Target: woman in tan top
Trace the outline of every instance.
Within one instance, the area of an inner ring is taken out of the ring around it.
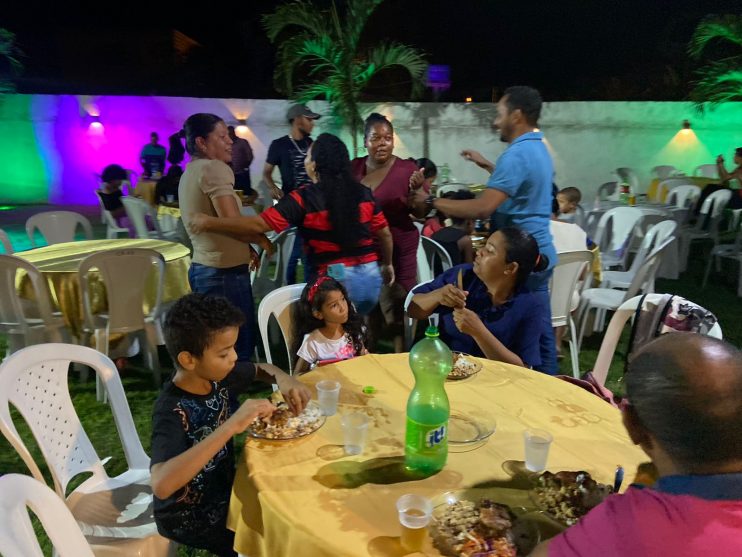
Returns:
[[[249,243],[256,243],[270,249],[270,243],[263,234],[244,234],[239,237],[202,232],[194,233],[189,226],[191,215],[198,213],[219,217],[240,217],[240,201],[234,190],[234,175],[230,166],[232,142],[224,121],[214,114],[199,113],[190,116],[185,122],[186,148],[192,159],[181,178],[179,186],[179,202],[183,221],[193,246],[192,264],[189,270],[189,282],[192,290],[199,293],[223,296],[245,313],[245,323],[241,326],[235,349],[240,361],[250,360],[255,348],[255,311],[250,279],[250,265],[254,255]]]

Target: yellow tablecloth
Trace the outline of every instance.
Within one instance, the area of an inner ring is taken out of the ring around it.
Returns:
[[[688,179],[689,182],[698,186],[702,189],[706,187],[709,184],[716,183],[720,183],[720,178],[694,177],[682,177]],[[656,199],[658,185],[662,180],[656,178],[652,180],[648,189],[647,193],[648,199]],[[659,194],[658,202],[664,203],[668,194],[669,190],[664,190]]]
[[[166,241],[143,239],[109,239],[62,243],[14,254],[35,265],[48,279],[54,302],[62,313],[66,323],[74,335],[79,336],[84,321],[79,283],[77,277],[77,270],[81,261],[90,254],[110,249],[137,248],[146,248],[155,250],[162,254],[166,260],[163,302],[173,301],[190,291],[187,276],[190,260],[188,248],[180,244]],[[105,288],[94,272],[90,278],[92,308],[94,312],[102,311],[107,305]],[[145,297],[145,311],[149,311],[156,298],[156,280],[154,272],[150,278]],[[32,297],[33,291],[26,276],[19,276],[18,288],[22,296]]]
[[[156,193],[155,189],[156,187],[157,181],[145,179],[139,179],[134,189],[134,195],[142,198],[146,201],[151,205],[156,205],[155,193]]]
[[[235,549],[251,557],[401,556],[395,500],[404,493],[416,493],[432,498],[444,492],[509,478],[504,462],[524,459],[522,432],[527,426],[548,429],[555,436],[547,464],[550,470],[587,470],[600,482],[612,483],[616,465],[623,464],[630,479],[639,463],[649,459],[630,441],[622,425],[619,411],[596,397],[566,382],[526,369],[485,360],[483,370],[472,379],[445,384],[453,411],[470,407],[488,409],[496,415],[498,429],[485,445],[469,452],[450,452],[445,469],[433,477],[414,481],[405,476],[403,464],[406,399],[414,383],[405,354],[391,355],[370,355],[320,368],[301,378],[313,387],[320,379],[337,379],[342,383],[339,413],[355,410],[366,412],[373,418],[364,454],[356,456],[343,455],[340,415],[331,416],[320,430],[302,439],[291,441],[248,440],[238,467],[231,500],[228,526],[236,532]],[[362,394],[363,385],[373,385],[378,391],[372,396]],[[439,555],[427,542],[426,555]]]

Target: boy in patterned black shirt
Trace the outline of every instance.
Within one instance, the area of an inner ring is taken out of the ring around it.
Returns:
[[[168,313],[164,327],[166,345],[176,365],[176,371],[171,382],[166,383],[155,404],[153,419],[151,473],[155,520],[160,534],[185,545],[208,550],[219,556],[236,556],[233,546],[234,534],[225,527],[235,467],[232,436],[245,430],[256,417],[270,416],[276,408],[266,400],[250,399],[239,405],[236,398],[255,378],[275,382],[294,411],[302,411],[312,394],[306,387],[274,366],[244,362],[235,365],[237,358],[234,346],[244,315],[224,298],[198,294],[189,294],[178,301]]]

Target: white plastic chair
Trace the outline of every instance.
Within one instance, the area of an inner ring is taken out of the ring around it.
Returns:
[[[718,169],[716,164],[703,164],[696,167],[693,172],[693,176],[711,178],[718,178]]]
[[[418,283],[431,281],[435,278],[422,242],[422,240],[419,240],[416,253],[417,265],[417,279]],[[420,235],[420,239],[424,236]]]
[[[61,315],[54,313],[51,294],[47,280],[35,266],[20,257],[9,255],[0,255],[0,331],[8,337],[8,355],[26,346],[46,342],[62,342],[65,325]],[[20,298],[17,288],[18,272],[26,274],[34,292],[34,301]]]
[[[572,298],[582,271],[591,264],[593,257],[592,251],[584,250],[558,253],[558,261],[553,270],[549,289],[552,319],[552,327],[569,326],[569,335],[568,340],[572,365],[573,376],[579,378],[580,374],[579,365],[579,350],[577,344],[576,326],[572,314]]]
[[[421,286],[433,281],[429,280],[418,284],[409,291],[404,302],[403,308],[405,313],[404,318],[404,343],[407,350],[410,349],[415,338],[417,324],[418,320],[410,317],[407,311],[412,299],[414,295],[414,290]]]
[[[85,324],[83,330],[88,335],[93,334],[97,350],[108,355],[109,335],[115,333],[127,334],[139,332],[144,353],[147,355],[147,364],[154,374],[155,386],[160,387],[160,369],[157,351],[158,339],[160,335],[158,320],[160,312],[164,284],[165,262],[163,255],[154,250],[139,248],[110,250],[94,253],[82,260],[78,269],[78,278],[80,283]],[[92,310],[89,274],[93,268],[97,268],[106,290],[107,306],[106,313],[94,314]],[[154,305],[146,316],[143,309],[145,292],[154,265],[158,269],[156,296]],[[98,399],[103,395],[99,380],[96,387]]]
[[[578,351],[584,336],[586,327],[591,309],[596,311],[594,330],[601,330],[604,322],[605,311],[614,311],[626,300],[638,294],[653,292],[654,280],[657,270],[661,262],[661,258],[667,248],[674,238],[668,238],[651,252],[642,263],[633,278],[627,290],[622,290],[607,288],[592,288],[584,290],[581,295],[580,306],[578,310],[579,333],[578,340]]]
[[[631,191],[637,194],[639,193],[640,183],[637,172],[633,169],[628,167],[620,167],[614,170],[619,182],[623,181],[629,184]]]
[[[59,557],[94,557],[92,550],[82,534],[73,516],[61,498],[44,484],[28,476],[17,474],[8,474],[0,478],[0,492],[4,495],[0,501],[0,554],[6,557],[42,557],[43,553],[29,516],[28,508],[34,512]]]
[[[715,263],[717,273],[721,272],[721,258],[736,260],[740,263],[740,273],[738,291],[738,295],[742,297],[742,227],[739,227],[733,243],[716,245],[712,250],[706,267],[702,284],[702,288],[706,287],[713,263]]]
[[[436,263],[439,262],[443,272],[449,269],[453,266],[450,255],[446,249],[438,242],[430,238],[420,235],[420,242],[425,253],[431,273],[435,273],[436,267]]]
[[[652,250],[668,238],[672,237],[677,227],[677,223],[672,220],[664,220],[650,228],[644,236],[636,256],[634,258],[630,267],[627,271],[603,271],[601,286],[603,288],[616,288],[621,289],[628,288],[641,265]]]
[[[300,283],[279,288],[269,293],[261,300],[258,310],[258,326],[265,350],[266,362],[273,364],[273,359],[270,347],[270,340],[268,332],[270,316],[274,316],[277,322],[284,341],[288,359],[290,373],[293,373],[296,357],[291,351],[291,346],[293,339],[292,314],[292,305],[299,300],[306,283]]]
[[[608,269],[612,267],[619,267],[622,271],[625,267],[629,251],[631,237],[643,216],[643,212],[639,209],[634,207],[616,207],[605,212],[601,217],[598,223],[594,241],[601,249],[601,261],[603,268]]]
[[[12,255],[14,252],[10,239],[7,233],[0,229],[0,243],[3,247],[6,255]]]
[[[723,216],[723,212],[733,193],[729,190],[719,190],[707,196],[702,205],[698,217],[694,227],[681,229],[679,235],[679,259],[680,271],[685,271],[687,268],[687,263],[691,242],[698,240],[712,240],[715,248],[719,242],[719,226]]]
[[[66,344],[44,344],[26,348],[10,356],[0,367],[0,430],[17,452],[37,480],[44,483],[44,477],[13,422],[10,409],[12,404],[29,427],[50,471],[57,495],[64,499],[95,554],[126,557],[134,555],[163,556],[175,554],[173,544],[158,534],[153,518],[149,468],[150,460],[144,451],[136,430],[119,375],[112,361],[101,353],[86,347]],[[109,477],[101,460],[82,426],[71,400],[68,385],[68,372],[73,362],[91,367],[101,379],[109,398],[118,436],[122,444],[128,468],[125,472],[115,477]],[[89,477],[66,497],[67,488],[72,478],[89,473]]]
[[[38,229],[48,245],[74,241],[77,225],[81,226],[86,237],[89,240],[93,239],[93,233],[91,224],[87,218],[77,213],[69,211],[48,211],[31,216],[26,222],[25,226],[27,234],[31,243],[32,247],[36,247],[34,232]]]
[[[616,348],[625,324],[629,319],[633,319],[642,296],[634,296],[621,304],[614,313],[605,332],[593,370],[593,376],[600,385],[604,386]],[[651,293],[645,297],[642,309],[649,310],[650,306],[657,306],[664,294]],[[722,331],[718,321],[707,334],[712,337],[722,339]]]
[[[124,227],[120,227],[110,212],[105,207],[101,197],[97,195],[101,210],[101,220],[106,226],[106,239],[115,239],[119,238],[119,235],[124,235],[125,237],[129,237],[129,230]]]
[[[616,181],[607,182],[600,185],[597,191],[596,196],[597,200],[607,200],[612,198],[617,197],[618,189],[618,185]]]
[[[171,241],[179,241],[179,236],[177,230],[165,232],[161,227],[158,218],[156,209],[144,200],[136,197],[122,197],[121,199],[127,214],[135,229],[137,238],[144,238],[142,239],[154,238]],[[147,222],[147,215],[149,219],[155,230],[149,230]]]
[[[666,200],[667,205],[673,206],[673,217],[681,227],[688,221],[692,210],[701,194],[701,188],[695,185],[689,184],[682,184],[674,187],[669,191]]]
[[[273,247],[274,255],[270,257],[266,251],[261,253],[259,270],[251,272],[252,291],[255,298],[259,299],[276,289],[286,285],[287,281],[287,266],[294,244],[296,237],[296,229],[292,228],[283,231],[271,240]],[[271,274],[271,259],[275,259],[275,266]]]
[[[652,168],[651,172],[654,177],[660,180],[664,180],[673,176],[678,172],[676,167],[669,165],[659,165]]]

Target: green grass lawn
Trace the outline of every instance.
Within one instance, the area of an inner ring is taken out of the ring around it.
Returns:
[[[719,319],[726,339],[737,346],[742,345],[742,327],[739,318],[742,301],[736,297],[736,269],[732,266],[725,266],[721,275],[714,275],[708,288],[701,290],[700,283],[704,268],[702,261],[708,251],[701,246],[694,246],[690,269],[678,281],[662,280],[657,281],[657,291],[675,293],[686,297],[713,311]],[[125,471],[126,462],[117,437],[111,413],[107,405],[96,402],[94,377],[83,383],[76,375],[70,375],[69,386],[75,407],[86,431],[101,458],[112,457],[106,465],[107,472],[112,476]],[[151,427],[150,423],[152,407],[158,393],[152,382],[151,373],[141,365],[141,361],[134,357],[121,375],[135,424],[145,450],[149,452]],[[0,441],[0,474],[13,473],[29,474],[26,466],[3,437]],[[623,391],[621,380],[625,347],[628,336],[627,329],[612,364],[607,386],[618,393]],[[597,334],[584,340],[580,358],[580,367],[582,371],[590,369],[595,361],[602,336]],[[42,458],[29,432],[22,425],[22,420],[16,420],[25,442],[34,447],[35,462],[42,462]],[[567,358],[561,362],[561,373],[571,375],[571,367],[567,350]],[[165,351],[161,349],[160,354],[163,367],[172,369],[172,365]],[[189,552],[181,548],[181,555],[209,555],[204,552]],[[0,336],[0,356],[5,354],[5,340]],[[389,351],[390,343],[381,343],[379,351]],[[44,540],[45,555],[51,555],[49,542]],[[45,470],[48,482],[52,485],[48,472]],[[241,447],[242,443],[238,441],[235,447]],[[166,370],[163,375],[169,376]]]

